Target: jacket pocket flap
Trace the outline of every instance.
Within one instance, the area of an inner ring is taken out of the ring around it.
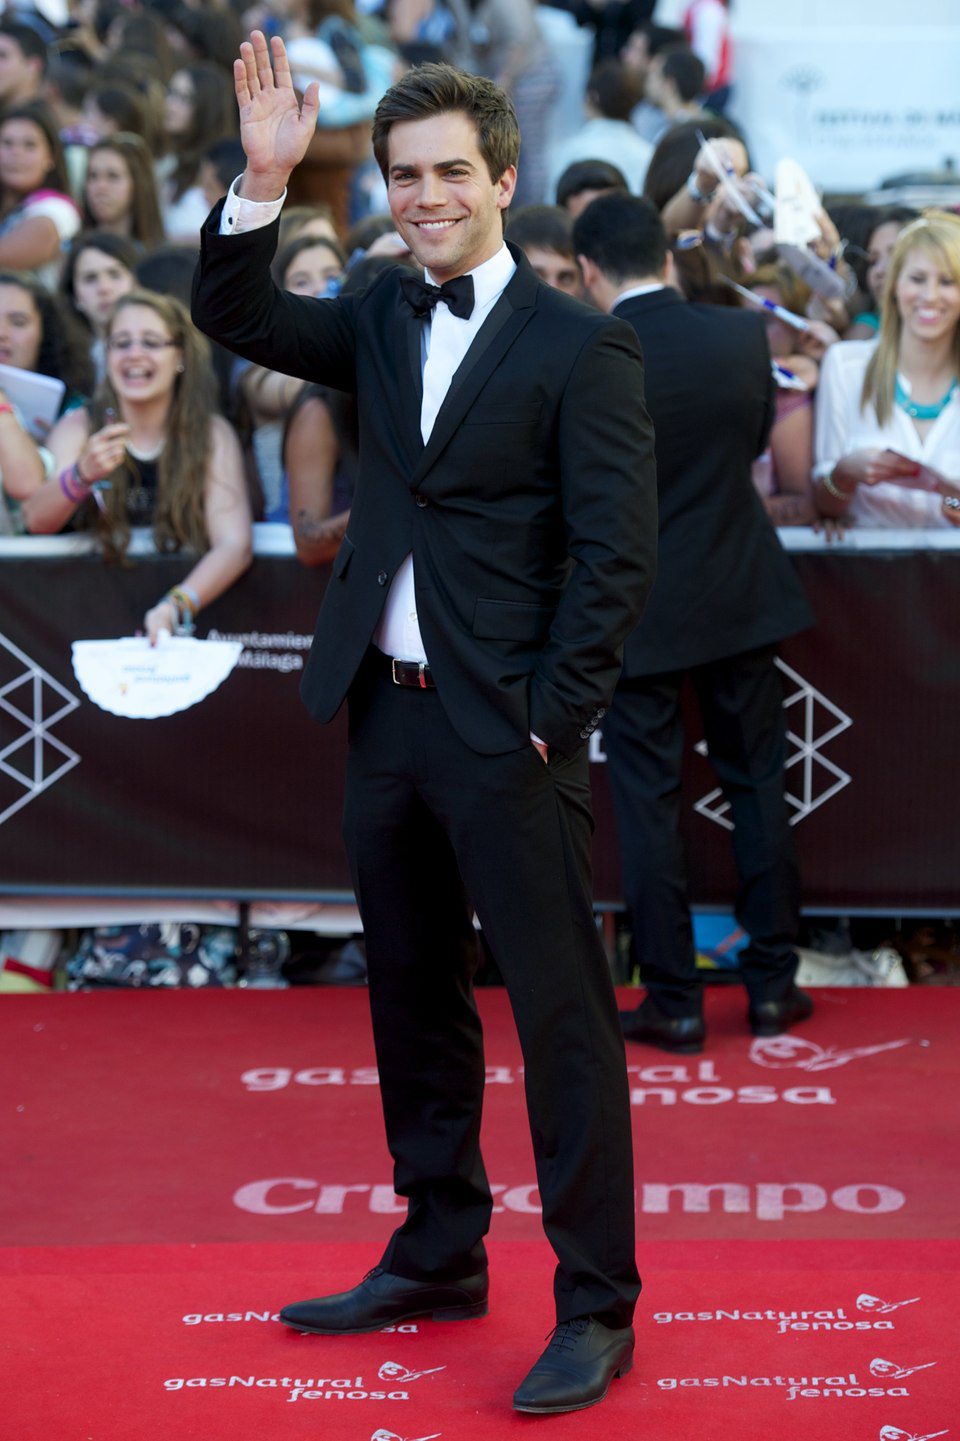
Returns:
[[[342,578],[345,574],[355,549],[351,540],[345,535],[335,556],[333,563],[333,577]]]
[[[476,601],[473,624],[473,634],[480,638],[537,641],[545,638],[555,611],[554,605],[544,605],[480,598]]]

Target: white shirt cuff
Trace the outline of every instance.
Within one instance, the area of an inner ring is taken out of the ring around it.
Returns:
[[[259,202],[239,196],[236,188],[242,176],[238,176],[232,183],[228,192],[221,215],[220,224],[220,234],[237,234],[263,227],[271,223],[279,214],[287,195],[286,187],[277,201]]]

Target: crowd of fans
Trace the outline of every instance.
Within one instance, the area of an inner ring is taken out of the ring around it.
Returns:
[[[937,526],[958,522],[948,481],[959,422],[957,325],[960,320],[960,219],[851,204],[818,215],[819,238],[800,252],[773,239],[771,194],[750,166],[749,139],[738,130],[726,9],[720,0],[692,0],[677,30],[656,23],[652,0],[556,0],[550,7],[525,0],[278,0],[265,4],[75,0],[68,25],[53,29],[41,9],[8,7],[0,27],[0,359],[11,395],[0,390],[0,531],[9,534],[90,528],[110,558],[124,555],[132,526],[151,525],[159,545],[201,552],[171,601],[143,618],[146,630],[190,621],[249,565],[251,520],[289,522],[300,558],[309,565],[329,561],[346,527],[356,452],[355,411],[346,398],[211,351],[184,311],[202,220],[244,165],[231,74],[239,40],[253,24],[284,36],[297,84],[321,80],[321,121],[284,212],[274,279],[296,293],[327,296],[368,283],[380,265],[413,263],[388,218],[385,187],[369,148],[370,121],[378,99],[403,67],[440,58],[494,77],[512,95],[524,136],[519,183],[507,230],[545,282],[587,299],[573,242],[573,221],[597,195],[616,189],[644,195],[660,211],[674,249],[673,282],[688,300],[756,308],[766,321],[779,398],[768,448],[756,461],[755,483],[774,524]],[[551,118],[564,80],[556,50],[557,12],[592,33],[593,58],[578,127],[559,137]],[[47,434],[26,416],[16,394],[16,369],[61,380],[60,416]]]
[[[240,41],[253,26],[284,37],[297,87],[321,81],[318,129],[284,206],[273,279],[297,294],[327,297],[362,289],[387,265],[414,265],[389,216],[385,184],[370,150],[370,125],[379,98],[405,67],[443,59],[493,78],[510,93],[522,127],[522,166],[506,232],[544,282],[590,303],[574,241],[574,222],[597,197],[616,190],[644,196],[661,215],[672,249],[669,281],[688,301],[754,309],[765,321],[778,398],[769,443],[754,465],[755,486],[775,526],[815,525],[834,537],[850,525],[928,527],[960,525],[960,217],[944,212],[850,203],[818,211],[818,237],[804,248],[776,243],[771,192],[751,164],[749,138],[741,130],[724,0],[689,0],[677,29],[656,22],[656,0],[158,0],[70,0],[68,23],[54,27],[42,7],[23,0],[0,17],[0,535],[89,530],[107,560],[124,559],[135,526],[151,529],[158,548],[184,552],[184,579],[141,619],[152,639],[164,628],[189,631],[198,612],[224,592],[251,563],[253,521],[286,523],[304,565],[329,563],[346,531],[357,459],[357,413],[353,398],[241,361],[211,345],[190,323],[188,307],[200,226],[244,166],[231,71]],[[578,33],[591,56],[579,123],[574,124],[559,36]],[[23,376],[60,382],[53,413],[39,421],[24,398]]]

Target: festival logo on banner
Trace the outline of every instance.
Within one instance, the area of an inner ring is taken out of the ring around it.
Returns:
[[[811,683],[778,657],[775,663],[786,679],[784,704],[788,750],[785,766],[786,782],[785,799],[792,812],[789,823],[794,826],[851,783],[851,776],[823,754],[824,747],[853,724],[853,720]],[[734,824],[729,816],[730,806],[719,786],[695,802],[694,811],[730,831]],[[701,741],[694,748],[700,755],[708,755],[706,742]]]
[[[827,1331],[834,1332],[894,1330],[896,1325],[888,1316],[905,1305],[917,1304],[921,1298],[917,1297],[902,1301],[887,1302],[867,1293],[861,1293],[856,1299],[855,1308],[860,1317],[848,1315],[846,1307],[817,1308],[793,1310],[753,1307],[691,1311],[660,1311],[652,1313],[650,1320],[659,1325],[676,1323],[757,1322],[773,1323],[780,1334],[790,1331]],[[880,1358],[875,1358],[870,1367],[871,1374],[878,1378],[897,1379],[938,1363],[925,1363],[921,1366],[904,1369]]]
[[[4,742],[0,748],[0,825],[58,781],[80,761],[80,756],[52,733],[53,727],[80,705],[79,700],[5,636],[0,635],[0,707]]]

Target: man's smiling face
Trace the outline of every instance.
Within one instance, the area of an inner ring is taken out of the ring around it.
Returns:
[[[516,168],[511,166],[494,182],[479,148],[476,126],[464,112],[455,111],[419,120],[395,123],[389,132],[387,178],[390,207],[398,231],[414,255],[440,283],[474,269],[496,254],[503,242],[502,213],[510,204],[516,184]]]

